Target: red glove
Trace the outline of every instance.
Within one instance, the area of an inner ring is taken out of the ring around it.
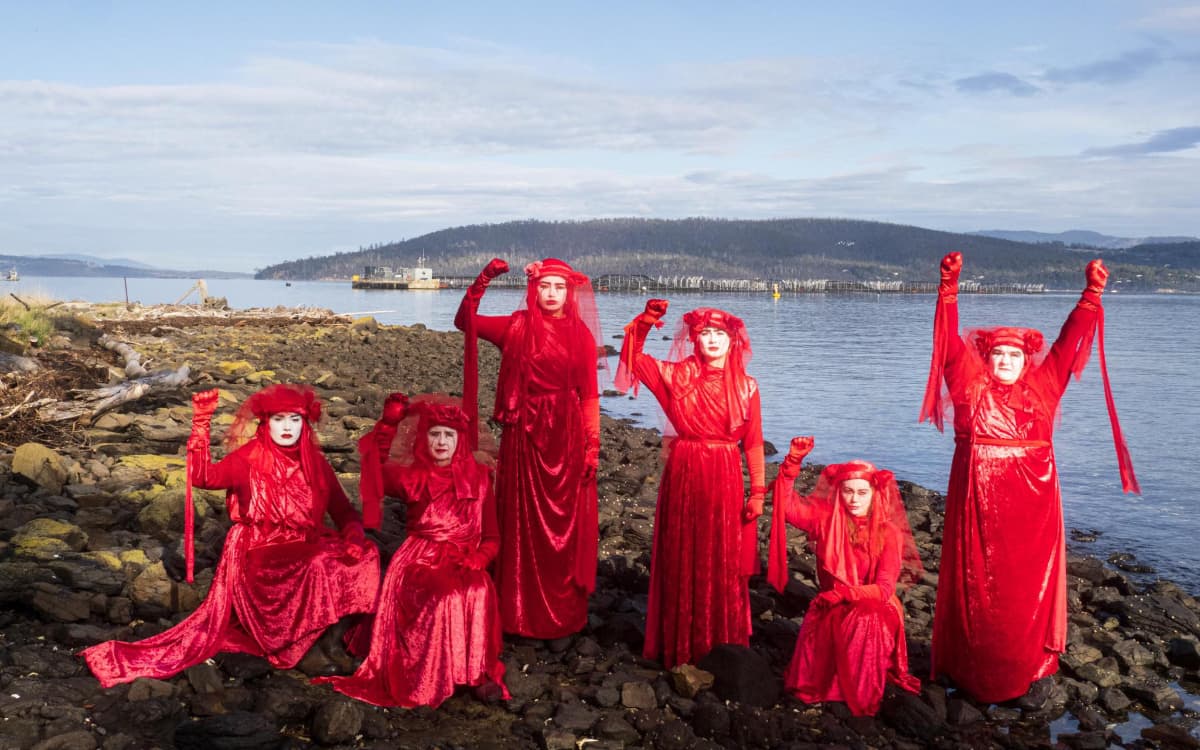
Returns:
[[[663,324],[661,318],[666,314],[669,304],[668,300],[660,299],[649,299],[646,304],[640,319],[644,322],[655,327],[661,328]]]
[[[345,546],[344,552],[345,556],[355,560],[361,559],[363,553],[366,540],[363,527],[360,523],[354,522],[344,527],[341,532],[342,540]]]
[[[956,294],[958,290],[958,281],[963,263],[962,254],[959,252],[950,252],[942,259],[940,267],[940,283],[939,292],[945,294]]]
[[[743,522],[748,523],[753,521],[763,514],[765,495],[765,491],[760,490],[753,491],[743,510]]]
[[[814,599],[813,604],[818,606],[827,607],[836,605],[844,601],[844,596],[842,592],[835,588],[821,593]]]
[[[1101,294],[1104,290],[1109,276],[1109,272],[1100,259],[1094,259],[1088,263],[1085,273],[1087,285],[1085,290],[1097,294]]]
[[[489,554],[479,550],[469,554],[462,560],[461,565],[465,569],[478,571],[485,570],[491,562],[491,558]]]
[[[395,392],[388,395],[384,402],[383,411],[379,421],[387,425],[396,425],[403,420],[409,404],[409,400],[407,396],[402,393]]]
[[[794,478],[799,472],[803,459],[812,452],[815,442],[813,436],[796,436],[791,441],[788,454],[785,458],[780,470]]]
[[[498,258],[493,258],[481,272],[479,278],[483,281],[485,285],[492,279],[509,272],[510,269],[508,264],[505,260]]]
[[[219,390],[212,389],[197,393],[192,395],[193,411],[193,418],[192,431],[188,441],[188,447],[206,449],[209,443],[210,427],[213,414],[217,407],[219,399]]]

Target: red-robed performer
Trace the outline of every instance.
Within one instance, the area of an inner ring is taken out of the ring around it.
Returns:
[[[189,582],[193,574],[191,486],[227,490],[226,507],[232,521],[207,597],[191,615],[170,630],[137,642],[108,641],[84,650],[81,654],[104,688],[143,677],[168,678],[221,652],[242,652],[265,657],[275,668],[293,668],[327,627],[346,616],[373,610],[380,577],[378,550],[365,538],[359,513],[352,507],[318,443],[313,425],[320,417],[321,404],[308,386],[276,384],[251,395],[240,409],[228,437],[232,451],[215,465],[210,458],[210,426],[219,391],[211,390],[193,395],[193,430],[188,442],[188,498],[185,510],[185,548]],[[326,512],[333,518],[341,534],[325,525]],[[254,419],[259,421],[252,437],[242,445]]]
[[[1086,289],[1043,358],[1044,339],[1037,330],[1011,327],[971,330],[963,341],[958,335],[957,281],[962,265],[961,253],[950,253],[942,260],[939,296],[935,315],[933,359],[920,419],[931,419],[941,430],[946,399],[941,390],[943,378],[954,413],[955,449],[947,493],[942,553],[932,641],[933,675],[944,674],[980,701],[998,702],[1024,695],[1032,682],[1057,672],[1058,656],[1066,646],[1066,557],[1061,497],[1052,442],[1057,408],[1072,374],[1078,377],[1086,365],[1095,333],[1099,332],[1100,365],[1124,491],[1139,491],[1131,461],[1118,423],[1104,360],[1102,295],[1109,272],[1098,259],[1086,265]]]
[[[373,623],[359,631],[370,638],[366,659],[352,676],[317,678],[314,682],[328,682],[341,693],[380,706],[437,706],[452,695],[457,685],[472,686],[495,697],[509,698],[503,679],[505,668],[498,658],[503,646],[496,592],[487,569],[500,547],[490,469],[472,455],[468,418],[457,400],[446,396],[417,396],[410,408],[403,394],[390,395],[379,423],[358,442],[362,461],[361,497],[369,521],[383,494],[407,501],[407,538],[390,560]],[[362,641],[351,646],[361,654]]]
[[[895,593],[898,581],[908,585],[918,580],[923,570],[893,474],[860,460],[826,466],[812,495],[798,497],[793,487],[803,459],[813,448],[812,437],[796,437],[773,485],[773,507],[767,580],[781,592],[788,580],[786,522],[805,531],[817,559],[819,592],[806,613],[784,681],[785,689],[806,703],[844,701],[854,715],[873,715],[878,712],[887,682],[917,694],[921,682],[909,673],[903,608]]]
[[[623,391],[640,381],[656,396],[675,435],[664,440],[666,461],[656,506],[644,656],[661,661],[667,668],[700,660],[718,643],[748,645],[751,632],[748,577],[757,571],[757,518],[762,512],[765,493],[760,401],[757,381],[745,373],[752,349],[742,320],[720,309],[700,308],[684,314],[669,361],[660,361],[641,351],[650,328],[660,325],[668,303],[664,300],[649,300],[644,312],[627,325],[615,385]],[[746,502],[741,468],[744,452],[751,482],[751,496]]]
[[[597,470],[599,457],[599,410],[597,380],[598,320],[589,279],[561,260],[549,258],[526,265],[527,286],[524,304],[508,316],[479,316],[478,307],[490,280],[508,270],[507,262],[494,258],[465,293],[454,324],[466,334],[464,361],[464,412],[477,420],[477,335],[494,344],[502,351],[493,418],[502,425],[496,490],[501,543],[494,570],[504,632],[550,640],[577,632],[586,625],[588,597],[594,589],[598,549]]]

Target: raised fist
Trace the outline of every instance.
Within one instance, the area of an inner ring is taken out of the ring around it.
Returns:
[[[956,285],[963,265],[962,253],[956,251],[947,254],[941,261],[940,268],[941,281],[946,284]]]
[[[398,424],[404,417],[409,403],[407,396],[402,393],[395,392],[388,395],[384,403],[383,410],[380,420],[384,423],[390,425]]]
[[[216,410],[219,400],[219,391],[216,389],[211,389],[193,394],[192,399],[194,418],[198,418],[207,420]]]
[[[650,299],[646,302],[644,313],[652,317],[657,320],[663,317],[667,311],[669,304],[668,300],[660,299]]]
[[[1100,259],[1094,259],[1088,263],[1085,273],[1087,284],[1087,289],[1100,294],[1104,290],[1109,276],[1109,272]]]
[[[482,271],[480,275],[486,279],[490,280],[496,277],[509,272],[510,269],[508,264],[505,260],[498,258],[493,258]]]
[[[788,460],[794,460],[797,464],[812,451],[815,443],[814,436],[797,436],[791,440],[787,457]]]

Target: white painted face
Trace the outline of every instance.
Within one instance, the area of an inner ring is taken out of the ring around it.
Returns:
[[[457,431],[450,427],[442,425],[434,425],[427,433],[428,448],[436,466],[445,466],[450,464],[457,449],[458,437]]]
[[[300,414],[292,412],[280,412],[270,416],[268,424],[271,438],[278,446],[289,447],[296,444],[301,436],[304,424],[303,418]]]
[[[873,498],[873,489],[868,479],[856,478],[843,481],[839,489],[840,498],[851,515],[857,517],[864,517],[869,512]]]
[[[704,327],[699,333],[697,338],[701,354],[710,365],[720,367],[724,365],[730,348],[731,341],[728,333],[724,329],[713,327]]]
[[[556,317],[564,314],[564,308],[567,298],[567,282],[564,277],[555,275],[545,275],[537,282],[537,303],[544,312]]]
[[[1015,383],[1020,376],[1024,368],[1026,360],[1024,351],[1018,347],[1007,345],[997,345],[992,348],[988,357],[991,376],[1001,384],[1008,385]]]

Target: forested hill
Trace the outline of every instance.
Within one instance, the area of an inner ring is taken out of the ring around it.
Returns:
[[[1200,290],[1200,242],[1089,251],[1056,244],[1031,244],[978,235],[951,233],[889,223],[834,219],[730,220],[696,218],[679,220],[617,219],[564,222],[524,221],[450,228],[405,241],[274,265],[261,270],[256,277],[274,279],[344,279],[363,272],[365,266],[413,267],[421,255],[439,277],[472,276],[492,257],[504,257],[514,269],[533,259],[550,256],[562,258],[592,276],[613,273],[724,278],[869,280],[873,279],[936,280],[938,260],[949,250],[964,252],[967,277],[990,283],[1012,282],[1043,283],[1054,289],[1079,287],[1083,266],[1090,254],[1107,258],[1124,288]]]

